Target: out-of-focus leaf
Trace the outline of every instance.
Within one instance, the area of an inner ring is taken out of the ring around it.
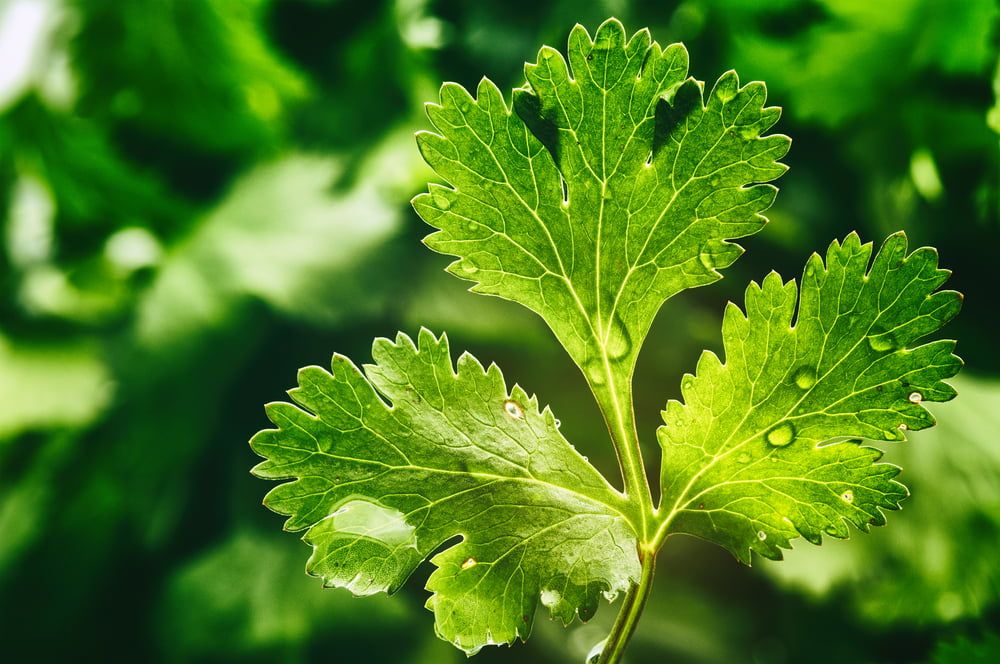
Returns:
[[[109,230],[124,225],[150,226],[164,232],[171,230],[187,209],[182,201],[170,199],[156,178],[123,158],[100,124],[52,109],[35,96],[28,96],[7,112],[0,120],[0,164],[3,172],[37,178],[45,183],[53,199],[57,225],[74,238],[83,240],[79,246],[64,242],[59,255],[75,257],[94,249]],[[4,183],[0,178],[0,185],[12,186],[12,181]]]
[[[733,63],[742,70],[765,79],[775,92],[790,99],[787,106],[792,114],[835,127],[889,99],[887,92],[919,84],[929,71],[952,75],[981,75],[993,59],[992,35],[999,12],[994,0],[964,0],[960,2],[942,2],[923,0],[885,0],[877,3],[864,0],[799,0],[781,4],[727,0],[719,5],[718,17],[729,25]],[[799,29],[789,34],[774,34],[768,27],[781,21],[784,14],[799,17]]]
[[[34,342],[16,341],[0,334],[0,439],[31,430],[82,427],[92,422],[108,405],[113,392],[112,379],[106,366],[100,358],[99,345],[87,340],[62,340],[55,342]]]
[[[275,141],[283,131],[282,117],[288,105],[306,94],[306,84],[302,77],[279,58],[265,40],[259,25],[270,3],[266,0],[213,0],[194,2],[179,0],[147,3],[89,0],[80,4],[81,28],[73,46],[80,75],[80,103],[83,110],[111,121],[121,120],[176,141],[184,141],[202,150],[255,152]]]
[[[59,498],[58,474],[72,458],[72,448],[78,441],[77,437],[67,432],[57,432],[37,440],[18,444],[15,449],[5,449],[0,440],[0,534],[0,580],[4,576],[7,566],[13,561],[41,534],[46,524],[38,515],[53,507],[53,502]],[[20,472],[13,468],[18,456],[31,456],[30,463]],[[33,450],[21,449],[32,444]]]
[[[249,531],[237,530],[229,540],[186,563],[170,579],[160,605],[159,636],[163,651],[175,659],[189,660],[212,656],[233,659],[244,653],[267,651],[274,653],[296,648],[325,634],[352,634],[398,629],[407,626],[412,618],[412,607],[403,602],[378,597],[364,607],[347,592],[325,590],[300,572],[300,547],[293,541],[276,541]]]
[[[764,566],[768,575],[788,586],[821,598],[840,590],[849,596],[852,606],[873,622],[885,623],[932,623],[978,616],[1000,602],[1000,570],[992,553],[1000,550],[1000,447],[996,443],[996,433],[1000,428],[1000,382],[966,377],[955,379],[954,384],[961,397],[939,411],[931,405],[939,424],[933,429],[915,435],[910,443],[892,448],[886,457],[904,467],[904,476],[913,493],[895,526],[851,542],[829,541],[821,547],[798,548],[787,553],[784,564]]]
[[[344,164],[332,158],[293,153],[255,169],[239,179],[227,196],[198,226],[192,234],[172,249],[145,300],[139,306],[137,335],[149,347],[194,333],[206,326],[218,325],[235,303],[251,298],[260,299],[287,315],[330,324],[338,320],[377,310],[384,302],[376,285],[382,271],[367,268],[378,263],[386,242],[397,232],[405,209],[399,203],[424,171],[413,148],[409,126],[386,135],[355,170],[345,174]]]
[[[994,633],[984,635],[982,639],[973,640],[966,638],[962,638],[955,641],[939,643],[935,649],[932,659],[932,664],[996,664],[1000,659],[1000,636]]]

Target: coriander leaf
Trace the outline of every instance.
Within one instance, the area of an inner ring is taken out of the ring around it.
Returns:
[[[751,550],[776,560],[798,534],[818,545],[823,533],[846,539],[848,521],[863,531],[886,522],[880,509],[896,509],[908,491],[894,479],[900,469],[878,461],[882,452],[845,436],[890,441],[903,440],[905,430],[924,429],[935,422],[920,402],[949,400],[956,392],[941,380],[957,374],[962,361],[952,353],[955,343],[946,339],[915,346],[916,340],[939,329],[959,311],[962,296],[954,291],[933,292],[951,273],[938,269],[936,251],[923,247],[906,256],[906,238],[901,232],[888,238],[868,268],[873,247],[851,233],[844,242],[831,244],[825,264],[816,253],[807,261],[796,318],[797,288],[773,272],[746,290],[746,315],[733,303],[726,308],[723,329],[726,363],[709,351],[700,356],[696,376],[686,375],[681,383],[685,403],[668,402],[658,436],[663,449],[662,480],[665,529],[699,536],[721,545],[748,564]]]
[[[763,82],[740,86],[735,72],[723,74],[705,101],[702,83],[687,77],[688,55],[681,43],[661,48],[644,29],[628,39],[620,22],[609,18],[592,37],[578,24],[569,35],[568,63],[556,49],[542,47],[537,64],[525,65],[526,87],[515,91],[509,108],[496,85],[484,77],[474,98],[458,84],[444,84],[440,103],[426,106],[437,133],[419,132],[417,141],[425,159],[451,188],[433,184],[412,202],[424,221],[439,229],[424,241],[433,250],[460,257],[448,267],[456,276],[477,282],[472,290],[519,302],[539,313],[592,382],[602,383],[613,363],[629,375],[651,322],[664,300],[685,289],[710,283],[743,252],[728,240],[756,233],[766,221],[760,213],[772,205],[777,189],[764,183],[779,177],[787,168],[776,161],[786,153],[791,141],[783,135],[760,136],[779,119],[780,109],[763,106],[766,94]]]
[[[253,472],[266,479],[294,479],[269,491],[264,504],[288,517],[286,530],[307,530],[304,538],[314,549],[306,569],[330,586],[345,587],[357,595],[396,591],[419,564],[442,545],[451,544],[431,559],[436,568],[427,585],[439,635],[470,654],[487,644],[508,643],[528,635],[538,600],[563,622],[592,616],[602,592],[609,597],[626,589],[639,574],[637,544],[626,501],[560,434],[553,413],[516,386],[509,392],[496,364],[486,369],[466,352],[453,368],[447,340],[422,329],[416,346],[406,335],[374,342],[373,363],[362,372],[343,356],[334,356],[332,374],[316,366],[300,370],[299,387],[288,392],[299,407],[286,403],[270,403],[267,415],[280,428],[259,432],[250,443],[265,460]]]

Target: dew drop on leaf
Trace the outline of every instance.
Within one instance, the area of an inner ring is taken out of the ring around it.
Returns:
[[[523,419],[524,415],[524,411],[520,404],[513,400],[506,400],[503,405],[504,411],[507,415],[515,419]]]
[[[470,557],[463,562],[460,568],[464,571],[476,566],[478,562],[474,558]]]
[[[561,599],[561,595],[558,591],[550,589],[543,589],[540,593],[540,600],[543,606],[550,608],[558,604]]]
[[[699,250],[699,260],[704,267],[709,270],[713,270],[716,266],[716,255],[709,243],[705,243]]]
[[[816,372],[810,367],[803,366],[796,371],[793,377],[795,383],[800,389],[807,390],[814,386],[816,382]]]
[[[848,503],[852,503],[854,500],[854,496],[853,491],[849,490],[845,490],[841,495],[842,500]]]
[[[790,422],[786,421],[776,425],[767,432],[765,436],[766,443],[776,447],[782,447],[788,445],[794,440],[795,434],[795,426]]]
[[[607,637],[593,646],[586,656],[585,664],[595,664],[599,661],[606,643]]]
[[[744,452],[738,455],[737,460],[740,463],[747,463],[749,462],[751,458],[749,454]]]
[[[757,531],[757,536],[760,541],[765,541],[767,538],[767,534],[762,530]]]
[[[912,392],[908,397],[909,401],[913,403],[918,404],[922,402],[923,398],[920,392]]]
[[[900,431],[907,431],[909,426],[905,423],[900,423],[897,428]]]
[[[619,318],[615,318],[610,322],[610,326],[607,332],[605,347],[609,359],[616,360],[623,358],[629,353],[632,347],[631,339],[625,326]]]
[[[897,347],[897,342],[894,336],[890,333],[886,332],[881,334],[876,334],[868,337],[869,346],[876,352],[886,352],[892,350]]]
[[[897,428],[884,431],[883,434],[885,440],[892,441],[900,441],[905,439],[905,437],[901,430],[897,426]]]
[[[443,194],[438,192],[435,192],[432,197],[435,205],[442,211],[450,209],[451,203],[449,198]]]

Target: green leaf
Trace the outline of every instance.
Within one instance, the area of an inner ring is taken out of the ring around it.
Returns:
[[[825,543],[822,547],[795,548],[781,564],[766,565],[763,571],[786,587],[818,600],[834,598],[840,609],[852,612],[871,625],[886,626],[943,624],[980,618],[989,607],[1000,604],[1000,569],[992,552],[1000,550],[1000,450],[994,433],[1000,429],[1000,381],[962,375],[952,381],[961,397],[946,406],[934,404],[929,408],[938,421],[932,429],[918,433],[915,445],[896,445],[887,450],[887,457],[905,469],[907,484],[913,492],[902,518],[894,521],[891,531],[857,541]],[[934,555],[913,555],[914,541]],[[899,588],[906,588],[907,602],[899,602]]]
[[[941,380],[956,375],[962,361],[952,353],[955,342],[943,340],[915,346],[916,340],[939,329],[959,311],[962,296],[953,291],[934,292],[951,273],[938,269],[936,251],[923,247],[906,256],[905,235],[890,235],[868,268],[873,247],[851,233],[842,244],[832,243],[825,264],[816,253],[808,260],[798,303],[796,285],[771,272],[760,287],[754,283],[746,291],[746,315],[733,303],[726,308],[723,329],[726,363],[707,350],[698,361],[697,376],[686,375],[681,385],[685,403],[668,402],[658,434],[663,451],[662,479],[664,518],[669,530],[699,536],[724,546],[739,559],[749,563],[751,550],[777,560],[790,540],[800,535],[818,545],[823,533],[846,539],[850,522],[863,531],[886,522],[881,509],[896,509],[908,491],[894,479],[900,469],[878,461],[882,452],[847,437],[889,441],[903,440],[905,430],[924,429],[935,422],[920,402],[949,400],[956,392]]]
[[[433,184],[412,202],[424,221],[439,229],[424,240],[432,250],[460,257],[448,267],[456,276],[477,282],[473,290],[519,302],[539,313],[592,382],[600,383],[613,362],[628,375],[655,314],[666,299],[687,288],[715,282],[743,250],[727,240],[756,233],[766,221],[760,213],[772,204],[777,189],[764,183],[779,177],[787,168],[776,161],[786,153],[791,141],[782,135],[760,136],[779,119],[780,109],[763,106],[767,90],[762,82],[740,87],[735,71],[723,75],[705,100],[702,83],[687,77],[688,55],[681,43],[662,49],[644,29],[628,39],[620,22],[609,18],[592,37],[578,24],[569,36],[568,63],[558,51],[543,46],[536,64],[525,65],[526,88],[515,90],[512,107],[506,104],[499,89],[484,77],[474,97],[453,82],[441,87],[441,104],[428,104],[427,112],[438,133],[420,132],[417,140],[425,159],[452,188]]]
[[[510,392],[495,364],[486,369],[471,355],[463,353],[454,369],[446,340],[423,329],[416,345],[401,333],[394,343],[380,338],[373,345],[374,364],[361,371],[343,356],[334,356],[332,374],[316,366],[300,370],[299,387],[288,393],[298,405],[272,402],[266,409],[278,429],[260,431],[250,443],[265,460],[253,472],[264,479],[295,479],[271,490],[264,503],[288,518],[286,530],[307,530],[304,539],[315,549],[306,568],[329,586],[346,587],[357,595],[396,591],[421,562],[445,544],[446,548],[431,559],[437,569],[430,575],[428,608],[434,611],[438,634],[471,654],[483,646],[527,637],[538,601],[564,622],[592,616],[602,593],[609,597],[626,589],[639,572],[636,540],[627,503],[561,435],[554,415],[516,385]]]

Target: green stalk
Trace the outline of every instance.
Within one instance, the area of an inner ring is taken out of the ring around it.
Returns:
[[[641,574],[638,583],[632,586],[626,595],[618,615],[598,660],[598,664],[618,664],[621,660],[628,644],[635,630],[651,590],[655,567],[656,551],[640,549]]]
[[[606,422],[616,452],[624,482],[624,491],[629,501],[638,506],[639,523],[633,524],[641,541],[649,541],[652,534],[654,509],[651,492],[646,475],[635,423],[631,378],[622,379],[616,374],[613,366],[605,357],[599,381],[588,375],[588,382]]]
[[[593,375],[588,375],[588,381],[606,421],[618,459],[624,483],[625,496],[638,508],[638,523],[633,523],[639,540],[640,578],[628,591],[598,660],[599,664],[619,664],[637,625],[652,588],[657,550],[647,545],[655,536],[655,511],[636,429],[632,388],[631,371],[618,374],[605,353],[601,372],[595,381]]]

